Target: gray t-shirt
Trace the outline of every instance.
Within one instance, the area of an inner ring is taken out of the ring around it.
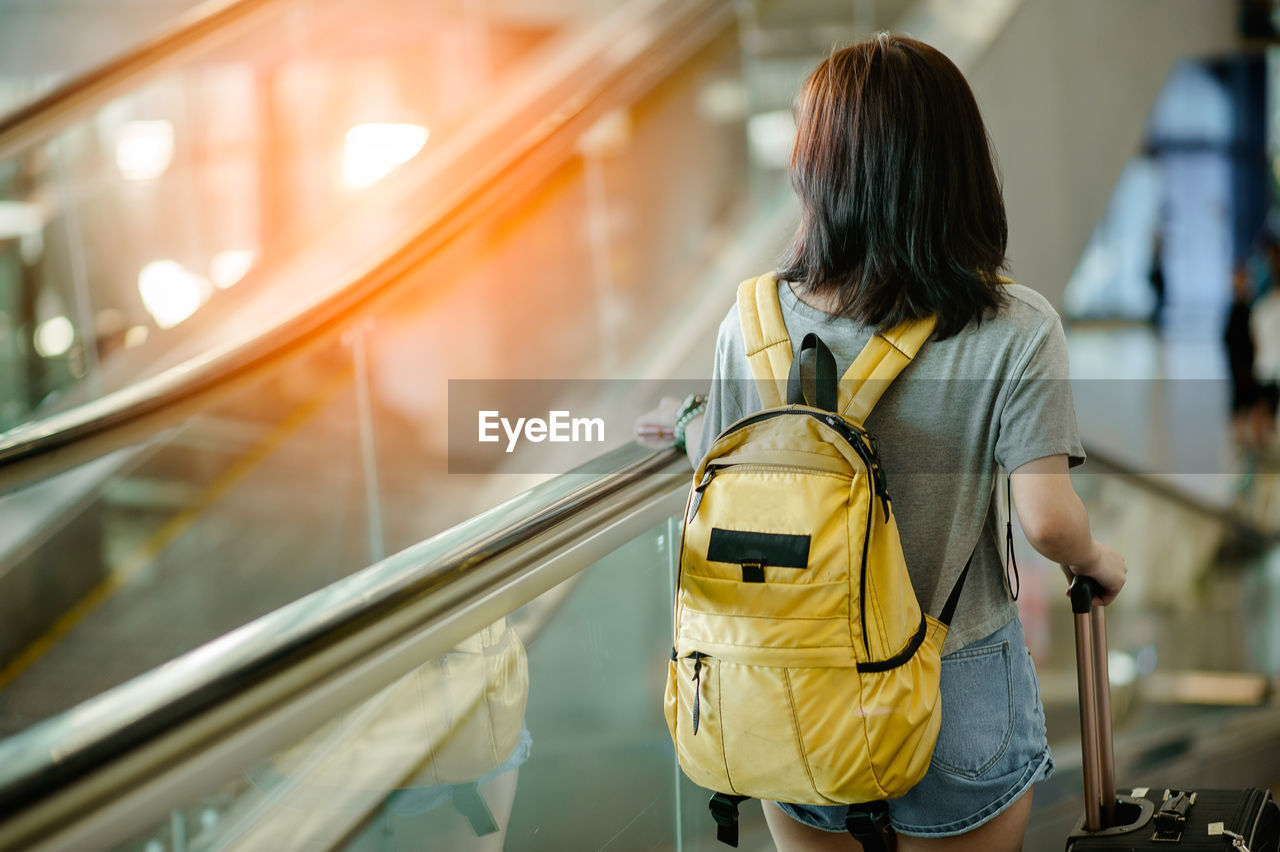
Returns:
[[[864,425],[877,438],[881,460],[913,585],[924,610],[937,616],[971,553],[973,562],[944,649],[948,653],[986,636],[1008,623],[1016,614],[1005,573],[1005,493],[999,466],[1009,472],[1030,460],[1065,453],[1073,466],[1084,460],[1069,382],[1066,342],[1059,318],[1046,299],[1027,287],[1009,285],[1007,304],[997,316],[969,326],[946,341],[929,341],[883,395]],[[747,359],[736,304],[720,325],[702,447],[733,422],[762,408]],[[800,301],[785,282],[778,283],[782,313],[794,351],[807,332],[815,332],[832,351],[841,375],[868,341],[874,329],[847,318],[831,316]]]

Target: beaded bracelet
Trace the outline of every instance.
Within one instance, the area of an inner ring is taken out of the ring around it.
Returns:
[[[689,423],[704,413],[707,407],[707,396],[703,394],[690,394],[683,401],[677,411],[674,429],[674,445],[682,450],[686,449],[686,430]]]

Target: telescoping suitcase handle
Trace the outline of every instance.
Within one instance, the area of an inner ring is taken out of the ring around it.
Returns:
[[[1093,598],[1101,592],[1095,580],[1082,576],[1075,576],[1069,590],[1074,618],[1085,798],[1085,829],[1094,833],[1115,824],[1116,796],[1105,619],[1102,606],[1093,607]]]

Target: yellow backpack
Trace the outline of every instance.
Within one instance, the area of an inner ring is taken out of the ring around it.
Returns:
[[[927,771],[940,725],[940,652],[968,565],[938,618],[923,613],[911,586],[874,438],[863,429],[865,418],[893,378],[907,365],[934,330],[932,317],[873,336],[837,386],[834,359],[816,334],[806,335],[794,364],[773,274],[740,284],[737,303],[747,352],[765,410],[733,423],[718,436],[696,468],[684,522],[675,605],[675,638],[666,687],[665,713],[680,765],[691,781],[717,792],[711,804],[722,841],[737,846],[737,803],[748,797],[803,804],[853,804],[894,798],[907,792]],[[807,381],[812,353],[814,381]]]

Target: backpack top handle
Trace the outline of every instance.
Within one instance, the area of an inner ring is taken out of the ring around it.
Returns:
[[[829,412],[839,412],[839,407],[835,358],[829,349],[816,333],[810,332],[803,339],[797,358],[793,361],[789,374],[787,386],[787,405],[804,404]]]

